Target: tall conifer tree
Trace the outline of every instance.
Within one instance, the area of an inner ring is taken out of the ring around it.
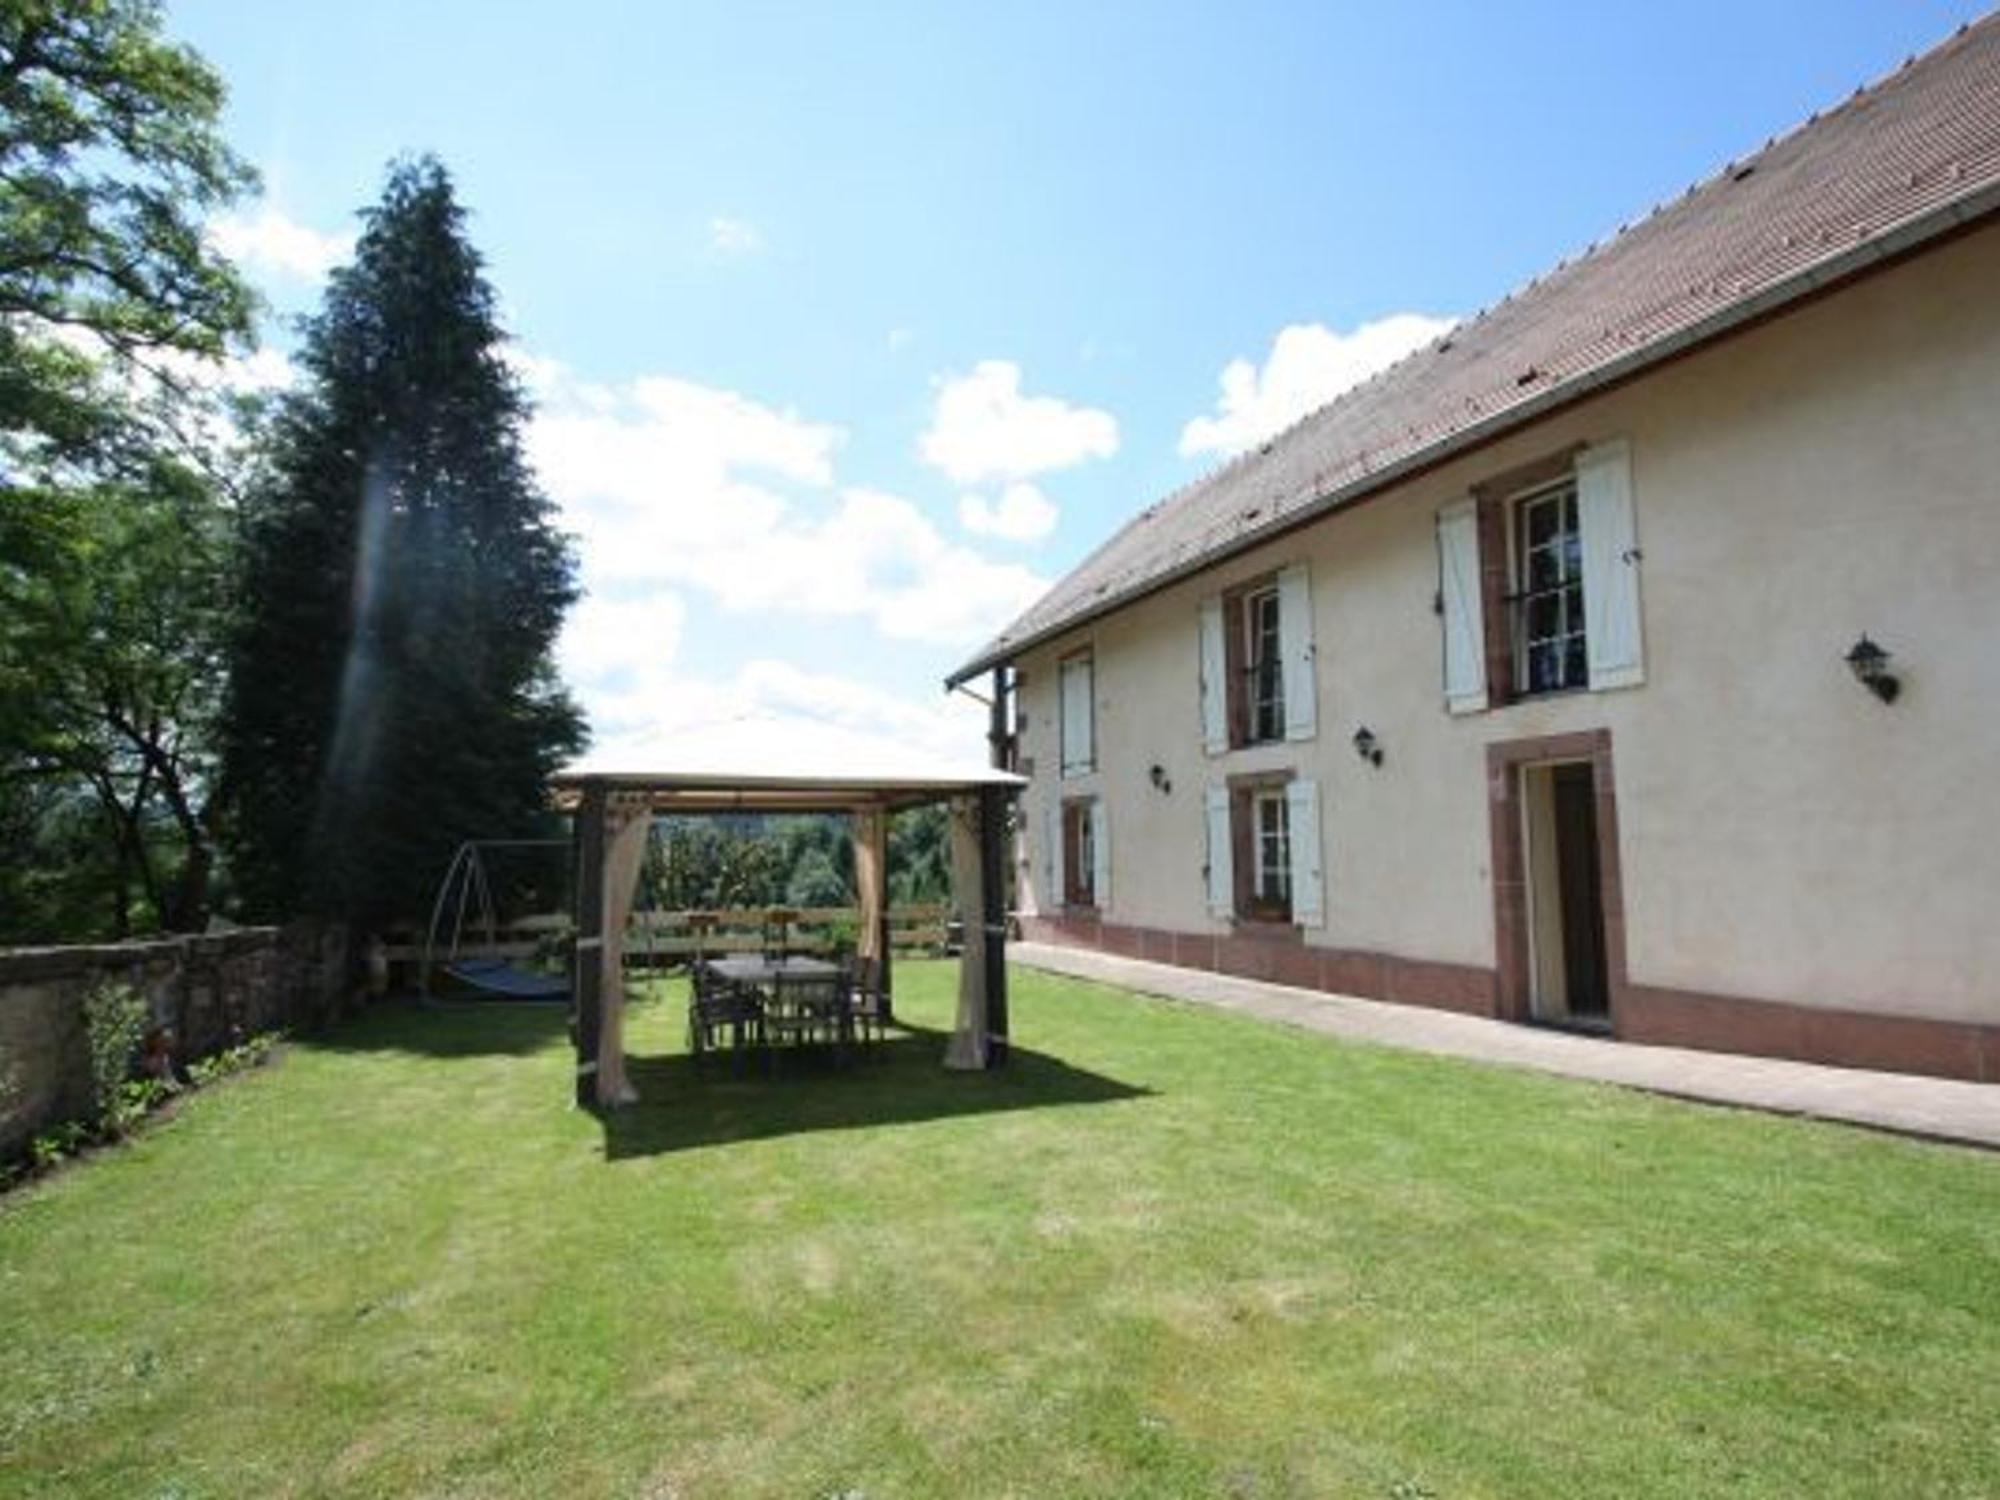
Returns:
[[[239,888],[252,914],[274,916],[302,910],[368,924],[417,916],[457,840],[522,832],[537,820],[549,771],[582,743],[581,719],[554,675],[551,646],[576,589],[574,556],[521,452],[528,402],[503,357],[504,334],[447,172],[434,158],[395,164],[379,205],[367,211],[352,265],[334,272],[322,310],[305,328],[302,385],[273,423],[267,473],[246,505],[243,622],[232,655],[224,760]]]

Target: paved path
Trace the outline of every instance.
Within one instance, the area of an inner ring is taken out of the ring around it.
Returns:
[[[1553,1073],[1715,1103],[1820,1118],[2000,1149],[2000,1086],[1737,1055],[1631,1044],[1416,1007],[1340,996],[1078,949],[1031,943],[1009,944],[1008,958],[1026,966],[1233,1011],[1308,1029],[1395,1047]]]

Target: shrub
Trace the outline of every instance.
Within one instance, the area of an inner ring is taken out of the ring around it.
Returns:
[[[146,1002],[129,983],[107,979],[87,993],[83,1007],[88,1041],[95,1121],[116,1133],[120,1128],[121,1088],[127,1081],[150,1018]]]

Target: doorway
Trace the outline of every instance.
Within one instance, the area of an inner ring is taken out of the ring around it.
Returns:
[[[1610,1029],[1610,1004],[1597,798],[1593,764],[1588,759],[1526,764],[1520,770],[1528,910],[1528,967],[1531,1013],[1536,1020],[1599,1030]]]

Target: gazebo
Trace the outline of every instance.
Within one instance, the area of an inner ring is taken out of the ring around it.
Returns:
[[[736,812],[852,814],[861,956],[887,955],[886,820],[895,810],[940,801],[950,804],[953,883],[964,921],[957,1020],[944,1062],[962,1070],[997,1067],[1007,1059],[1004,864],[1008,803],[1025,783],[1021,777],[972,761],[941,760],[900,744],[813,720],[748,717],[614,745],[565,766],[551,781],[556,806],[572,814],[576,929],[571,988],[577,1056],[576,1101],[581,1108],[614,1107],[635,1102],[623,1053],[623,947],[652,819],[658,815]]]

